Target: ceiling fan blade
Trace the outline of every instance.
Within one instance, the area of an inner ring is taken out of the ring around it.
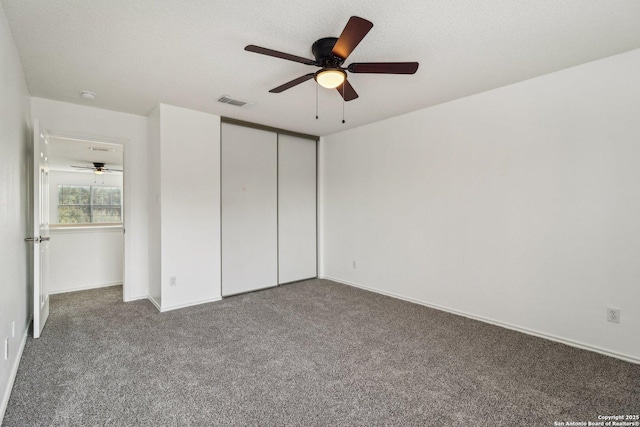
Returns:
[[[288,60],[301,63],[308,65],[316,65],[313,60],[281,52],[266,48],[253,45],[249,45],[245,47],[246,52],[247,51],[261,54],[274,57]]]
[[[82,169],[91,169],[91,170],[95,169],[94,167],[82,166],[70,165],[70,167]]]
[[[115,169],[107,168],[103,168],[104,171],[122,172],[123,172],[123,170]]]
[[[384,62],[380,63],[352,63],[346,68],[353,73],[371,73],[394,74],[413,74],[418,70],[419,63],[415,62]]]
[[[332,53],[339,58],[346,59],[366,35],[370,31],[373,26],[372,22],[356,16],[352,16],[349,20],[333,48]]]
[[[358,98],[358,95],[354,89],[349,82],[345,79],[343,83],[335,89],[338,91],[345,101],[350,101],[355,99]]]
[[[304,75],[282,85],[270,90],[269,92],[274,93],[280,93],[297,85],[313,78],[315,73],[311,73]]]

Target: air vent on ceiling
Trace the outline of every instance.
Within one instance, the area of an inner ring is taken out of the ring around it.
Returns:
[[[254,103],[233,98],[227,95],[224,95],[218,99],[218,102],[231,105],[245,108],[249,108],[255,105]]]

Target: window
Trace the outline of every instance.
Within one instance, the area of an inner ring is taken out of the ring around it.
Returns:
[[[117,187],[91,186],[63,185],[58,185],[58,223],[63,224],[117,223],[122,222],[122,207],[121,188]]]

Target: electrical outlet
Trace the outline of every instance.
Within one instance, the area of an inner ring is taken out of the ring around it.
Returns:
[[[619,309],[607,308],[607,321],[615,323],[620,323],[620,311]]]
[[[176,286],[177,284],[177,277],[175,276],[171,276],[170,279],[170,286]]]
[[[355,260],[353,260],[352,263],[352,268],[355,269],[357,268],[357,264]]]

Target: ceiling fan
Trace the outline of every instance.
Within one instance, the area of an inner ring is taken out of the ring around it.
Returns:
[[[93,167],[87,166],[81,166],[71,165],[71,167],[80,169],[84,169],[93,170],[95,174],[100,175],[106,172],[122,172],[122,170],[118,169],[105,168],[105,163],[95,162],[93,162]]]
[[[356,99],[358,95],[347,79],[347,71],[354,73],[403,74],[414,74],[420,65],[416,62],[386,62],[364,63],[352,63],[346,67],[342,66],[346,59],[371,29],[374,25],[370,21],[356,16],[352,16],[343,30],[339,38],[331,37],[322,38],[314,42],[311,49],[316,60],[313,60],[253,45],[246,46],[244,50],[252,52],[284,59],[322,68],[318,71],[304,75],[275,88],[270,90],[271,93],[280,93],[313,78],[321,86],[331,89],[336,88],[345,101],[350,101]]]

